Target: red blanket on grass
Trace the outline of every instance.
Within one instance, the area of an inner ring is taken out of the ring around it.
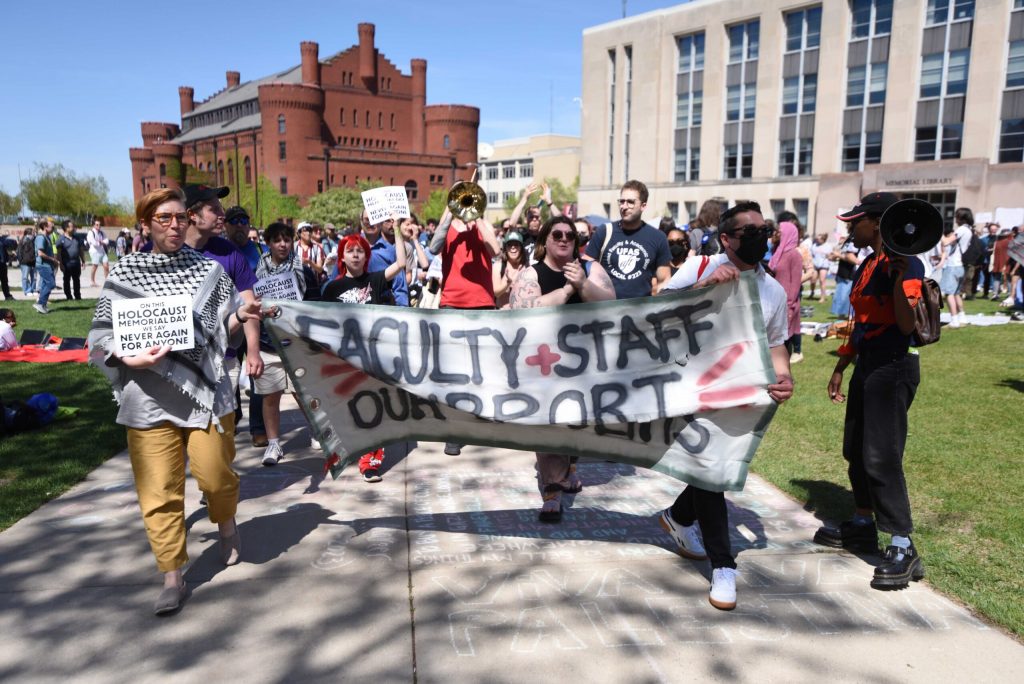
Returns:
[[[0,362],[60,363],[60,362],[88,363],[88,349],[59,351],[55,349],[49,350],[42,346],[34,345],[29,345],[6,351],[0,351]]]

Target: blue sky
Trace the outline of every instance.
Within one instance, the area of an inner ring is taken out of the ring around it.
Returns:
[[[356,24],[365,21],[376,24],[376,48],[407,74],[411,57],[428,59],[428,103],[463,103],[481,107],[481,142],[549,131],[549,90],[554,89],[554,133],[579,134],[579,107],[582,29],[622,17],[622,0],[519,0],[515,2],[390,0],[374,2],[293,0],[289,2],[254,0],[243,2],[128,2],[57,0],[5,3],[3,53],[0,59],[0,188],[9,193],[17,192],[19,175],[31,175],[34,162],[61,163],[77,172],[104,176],[114,199],[131,196],[131,173],[127,148],[141,145],[139,125],[142,121],[180,121],[177,86],[192,85],[198,101],[223,87],[226,70],[239,70],[244,82],[300,63],[299,42],[317,40],[322,59],[358,42]],[[668,0],[627,0],[629,16],[677,4]]]

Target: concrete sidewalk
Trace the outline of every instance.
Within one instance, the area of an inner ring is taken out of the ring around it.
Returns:
[[[365,485],[354,470],[336,481],[322,479],[322,458],[311,450],[302,417],[292,403],[284,415],[286,457],[277,467],[265,468],[243,432],[236,467],[243,476],[239,517],[244,563],[224,569],[217,560],[216,527],[205,518],[194,480],[187,483],[191,595],[180,614],[162,619],[150,615],[160,582],[143,530],[126,455],[117,455],[69,493],[51,502],[0,535],[0,680],[14,682],[102,682],[197,681],[290,682],[317,681],[521,682],[525,681],[664,682],[707,680],[774,682],[822,681],[847,682],[1024,681],[1024,646],[920,583],[900,592],[881,593],[867,587],[873,569],[867,559],[827,551],[808,543],[818,520],[755,476],[742,495],[731,496],[730,513],[740,569],[738,609],[726,614],[707,604],[709,567],[677,557],[655,516],[675,498],[682,484],[659,474],[599,460],[580,464],[585,487],[559,526],[540,525],[532,454],[470,446],[458,457],[444,456],[441,444],[421,444],[409,453],[391,447],[384,482]]]

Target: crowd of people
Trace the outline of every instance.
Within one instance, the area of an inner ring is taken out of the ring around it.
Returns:
[[[373,225],[364,211],[358,226],[275,222],[259,231],[243,207],[222,208],[228,189],[196,185],[150,192],[137,203],[138,234],[132,242],[118,237],[118,259],[104,282],[89,340],[92,360],[109,374],[120,404],[117,422],[125,426],[147,533],[165,582],[155,612],[174,612],[185,596],[184,453],[188,454],[211,519],[220,526],[223,562],[237,563],[242,549],[234,516],[239,494],[232,435],[240,419],[241,389],[249,380],[249,429],[253,446],[263,448],[262,465],[272,468],[286,456],[281,443],[280,401],[295,389],[260,320],[266,313],[253,291],[260,280],[291,272],[302,300],[472,310],[565,306],[602,300],[640,298],[729,281],[748,271],[755,275],[775,379],[765,390],[779,404],[793,396],[791,364],[801,361],[800,310],[806,284],[811,298],[824,300],[830,270],[836,270],[833,310],[846,317],[852,308],[853,329],[826,389],[832,402],[846,402],[844,447],[857,510],[838,528],[822,527],[814,540],[829,546],[877,549],[878,531],[892,535],[871,585],[881,588],[899,587],[923,576],[923,564],[910,539],[912,528],[902,462],[909,410],[919,381],[917,355],[911,348],[914,318],[929,260],[892,256],[880,247],[879,217],[897,198],[875,192],[838,219],[849,224],[849,238],[837,247],[822,236],[806,237],[797,217],[787,212],[768,220],[755,202],[741,202],[728,209],[710,199],[687,227],[665,219],[657,228],[643,219],[649,197],[645,184],[629,180],[619,189],[618,219],[596,224],[561,213],[543,185],[528,185],[511,217],[497,226],[482,218],[464,220],[448,212],[438,221],[391,217]],[[710,603],[724,611],[736,606],[735,558],[730,548],[725,494],[689,485],[659,520],[685,558],[711,560]],[[160,346],[137,356],[118,356],[112,347],[111,301],[168,293],[191,293],[204,325],[193,351],[172,353]],[[563,495],[579,493],[583,487],[574,456],[539,452],[535,464],[542,522],[556,524],[563,518]],[[968,274],[957,272],[953,252],[964,254],[959,228],[937,246],[944,284],[961,288]],[[380,482],[385,468],[382,447],[360,457],[359,470],[365,482]],[[1000,230],[995,229],[989,271],[1020,277],[1016,264],[999,261]],[[48,256],[50,226],[42,225],[40,257]],[[1003,279],[977,278],[997,295]],[[847,394],[842,392],[843,372],[855,363]],[[879,396],[896,393],[881,417]],[[444,453],[458,456],[463,445],[448,442]],[[106,266],[98,254],[93,267]]]

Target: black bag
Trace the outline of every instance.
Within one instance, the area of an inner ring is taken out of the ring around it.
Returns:
[[[35,263],[36,253],[34,245],[34,238],[30,237],[24,237],[18,245],[17,254],[19,264],[24,265],[30,265]]]
[[[969,266],[978,265],[985,255],[985,248],[979,237],[972,231],[971,238],[968,248],[963,252],[962,256],[963,266]]]
[[[912,345],[916,347],[925,346],[939,341],[941,330],[940,313],[943,306],[943,298],[938,283],[930,278],[922,278],[922,297],[915,309],[915,329],[912,335]]]

